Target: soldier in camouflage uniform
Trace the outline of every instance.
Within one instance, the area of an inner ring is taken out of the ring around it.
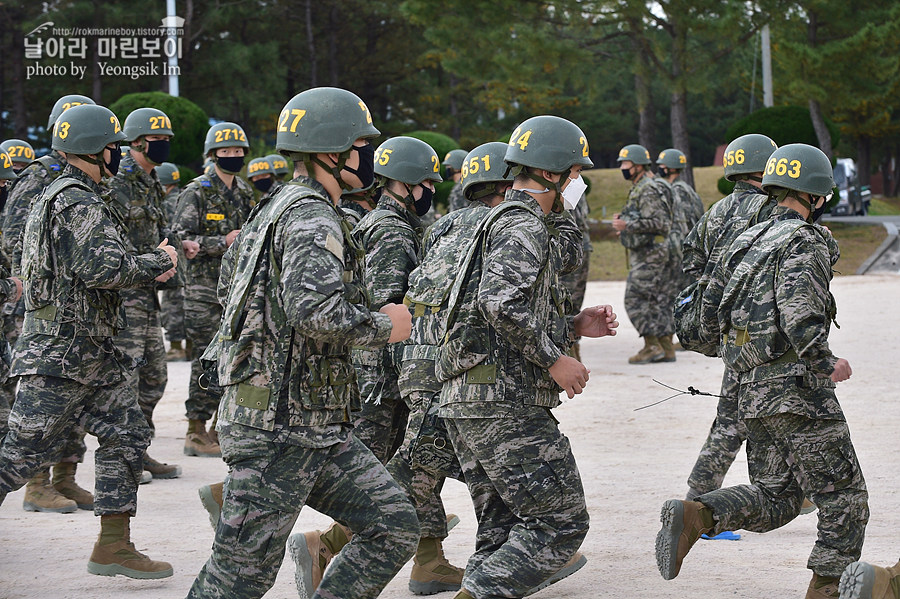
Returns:
[[[463,164],[467,154],[466,150],[456,149],[447,153],[442,164],[444,166],[446,177],[454,182],[453,186],[448,197],[448,213],[465,208],[469,206],[469,202],[464,195],[461,182]]]
[[[539,116],[524,121],[512,134],[504,159],[516,178],[505,198],[480,224],[473,243],[458,266],[460,272],[448,299],[447,334],[437,357],[436,376],[443,381],[440,410],[467,483],[479,522],[475,554],[469,559],[458,598],[521,597],[579,569],[586,561],[577,551],[588,531],[588,517],[581,480],[568,440],[560,431],[549,409],[559,405],[559,392],[564,389],[570,398],[584,389],[589,373],[580,362],[564,354],[577,335],[596,337],[614,333],[615,316],[609,306],[588,308],[573,318],[566,312],[557,275],[564,258],[547,220],[548,213],[563,211],[563,197],[584,166],[591,166],[586,138],[576,125],[559,117]],[[574,205],[584,190],[573,187],[577,194],[567,200]],[[570,249],[578,258],[580,242]]]
[[[652,362],[676,360],[672,338],[674,327],[672,286],[666,283],[669,273],[665,272],[669,261],[670,248],[668,239],[673,220],[670,190],[666,184],[656,180],[649,168],[651,162],[649,152],[642,146],[634,144],[621,148],[618,159],[624,178],[634,183],[621,214],[614,214],[613,223],[622,244],[628,251],[629,271],[625,294],[625,309],[639,335],[644,338],[644,347],[627,361],[632,364],[644,364]]]
[[[805,599],[838,598],[838,578],[847,565],[859,558],[869,514],[865,482],[851,441],[848,427],[834,391],[835,383],[848,379],[853,373],[847,360],[833,356],[826,339],[837,308],[828,287],[839,251],[828,230],[812,223],[822,214],[834,187],[831,163],[822,151],[804,144],[790,144],[774,151],[767,162],[761,188],[779,201],[769,220],[754,226],[738,237],[719,262],[702,299],[702,326],[717,332],[722,342],[720,351],[727,365],[739,375],[738,410],[748,429],[748,460],[751,483],[702,494],[693,501],[668,500],[663,506],[656,550],[658,566],[665,580],[678,575],[682,560],[702,532],[741,529],[764,533],[787,524],[799,514],[805,495],[819,507],[818,536],[806,567],[814,571]]]
[[[291,179],[292,170],[287,158],[278,154],[271,154],[265,157],[270,163],[275,173],[276,179],[284,183]]]
[[[571,301],[573,311],[577,312],[582,309],[590,267],[590,256],[593,250],[590,238],[589,213],[590,209],[585,197],[582,196],[574,208],[569,211],[574,218],[576,224],[582,236],[582,259],[573,271],[562,274],[559,280],[568,291]],[[580,342],[577,338],[575,343],[572,347],[572,356],[581,361],[580,350]]]
[[[254,159],[249,162],[247,172],[249,180],[260,194],[260,198],[257,203],[261,202],[263,198],[267,198],[274,197],[280,190],[284,186],[284,182],[277,176],[269,157],[263,157]]]
[[[13,172],[17,175],[23,171],[35,158],[35,153],[33,147],[26,141],[18,139],[9,139],[0,143],[0,151],[5,152],[11,160],[13,165]],[[9,181],[7,185],[14,185],[15,181]],[[2,209],[2,204],[0,204],[0,209]]]
[[[285,105],[278,122],[277,148],[294,158],[298,176],[255,212],[224,262],[220,288],[228,297],[219,337],[218,379],[224,390],[218,429],[229,471],[224,490],[224,502],[212,554],[192,586],[188,597],[242,599],[261,597],[274,582],[283,557],[285,541],[304,503],[345,523],[356,535],[325,574],[318,592],[312,580],[312,562],[296,575],[301,596],[375,598],[412,554],[419,532],[414,510],[380,462],[352,433],[350,408],[359,401],[349,346],[377,347],[409,336],[410,316],[404,305],[388,304],[376,313],[366,308],[359,251],[336,205],[342,191],[369,186],[373,178],[370,138],[378,135],[365,104],[355,94],[335,88],[315,88],[298,94]],[[318,564],[318,552],[305,558]]]
[[[697,193],[680,175],[687,164],[686,157],[682,151],[670,147],[659,154],[657,164],[661,180],[670,186],[673,210],[673,224],[670,230],[670,256],[668,270],[672,284],[673,297],[690,284],[691,280],[683,271],[683,242],[705,211],[702,201]]]
[[[760,190],[765,163],[778,146],[769,137],[757,134],[749,134],[735,139],[726,148],[724,156],[724,177],[736,183],[733,193],[718,201],[703,215],[684,240],[684,272],[689,282],[698,281],[701,295],[722,255],[736,238],[748,228],[767,219],[775,205],[775,200]],[[725,476],[747,435],[746,428],[738,414],[738,375],[726,366],[723,377],[716,415],[707,438],[688,479],[688,500],[720,488]]]
[[[67,435],[61,438],[51,482],[49,467],[38,472],[27,485],[23,505],[27,511],[72,512],[79,508],[87,510],[92,509],[93,495],[78,485],[75,479],[77,464],[83,461],[86,449],[83,440],[85,431],[74,425]],[[66,165],[66,157],[54,149],[49,155],[36,159],[20,173],[15,186],[5,203],[2,215],[2,244],[3,264],[8,266],[10,272],[15,276],[21,275],[22,237],[31,206],[49,184],[59,176]],[[20,299],[17,303],[4,306],[4,334],[13,347],[21,332],[25,311],[24,301]],[[49,115],[47,131],[51,133],[58,117],[71,107],[85,104],[94,105],[94,100],[80,95],[66,95],[56,101]],[[17,379],[10,376],[0,391],[4,393],[10,405],[14,402]]]
[[[168,159],[171,138],[174,134],[168,116],[156,108],[140,108],[127,115],[123,128],[130,150],[119,167],[119,171],[107,184],[111,192],[110,206],[123,226],[125,239],[131,252],[148,253],[164,238],[179,246],[171,230],[163,206],[163,190],[153,168]],[[165,350],[160,323],[160,306],[157,291],[159,287],[174,289],[183,285],[183,277],[176,276],[160,286],[154,281],[122,291],[120,295],[125,310],[126,326],[118,331],[116,346],[141,366],[129,373],[127,379],[137,397],[152,434],[155,430],[152,415],[165,390],[168,378]],[[145,452],[143,459],[144,469],[159,479],[177,478],[181,472],[181,467],[158,462]],[[199,249],[196,242],[186,240],[181,244],[185,257],[193,258]]]
[[[219,445],[206,429],[206,422],[216,411],[221,396],[214,384],[205,389],[201,388],[199,378],[203,371],[200,362],[200,356],[213,338],[222,315],[222,307],[215,296],[222,256],[234,240],[247,217],[254,199],[251,186],[237,174],[243,167],[245,153],[249,146],[243,129],[235,123],[224,122],[211,126],[206,136],[204,154],[213,161],[213,171],[196,178],[185,187],[178,199],[176,215],[172,227],[181,239],[197,242],[200,248],[196,257],[188,262],[186,273],[187,280],[184,290],[184,315],[187,338],[191,347],[191,374],[188,397],[185,404],[189,425],[184,447],[185,456],[218,457],[222,454]]]
[[[170,344],[170,348],[166,353],[166,361],[182,361],[186,359],[184,319],[183,306],[183,286],[162,290],[162,304],[160,317],[162,326],[165,330],[165,335]],[[177,205],[177,200],[180,193],[180,173],[178,167],[170,162],[165,162],[155,168],[157,176],[165,194],[162,203],[167,222],[173,224]]]
[[[7,269],[0,264],[0,303],[4,307],[9,304],[15,305],[21,296],[22,286],[20,279],[10,277]],[[5,152],[0,149],[0,199],[5,200],[10,183],[15,181],[17,176],[13,168],[13,162]],[[4,437],[8,429],[8,417],[14,398],[4,393],[0,395],[0,438]],[[0,381],[6,386],[9,378],[9,368],[5,359],[0,359]],[[10,348],[4,345],[4,341],[0,340],[0,351],[8,356]],[[15,382],[13,379],[12,384],[13,394],[15,389]]]
[[[76,421],[98,438],[94,511],[101,519],[101,532],[88,564],[89,573],[108,576],[123,575],[134,578],[161,578],[173,575],[169,563],[153,561],[136,550],[129,538],[129,520],[135,512],[142,457],[151,434],[125,373],[135,365],[112,342],[121,324],[119,289],[173,277],[177,260],[174,247],[163,244],[144,255],[130,253],[104,200],[99,197],[101,174],[116,174],[119,155],[118,142],[125,137],[114,114],[102,106],[86,105],[70,108],[55,125],[52,147],[67,154],[68,163],[62,175],[44,191],[29,214],[24,233],[22,264],[26,312],[23,331],[14,351],[10,374],[20,377],[20,389],[9,419],[9,430],[0,449],[0,499],[20,486],[57,451],[59,439],[69,433]]]

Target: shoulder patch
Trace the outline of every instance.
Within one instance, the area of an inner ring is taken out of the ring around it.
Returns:
[[[206,187],[211,187],[212,184],[211,181],[203,179],[200,180],[200,185]]]
[[[344,263],[343,250],[344,250],[343,243],[330,233],[326,235],[325,248],[337,257],[342,264]]]

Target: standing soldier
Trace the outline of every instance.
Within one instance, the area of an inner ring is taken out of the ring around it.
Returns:
[[[632,144],[621,148],[618,159],[623,176],[633,184],[622,213],[614,215],[613,224],[622,244],[628,251],[629,270],[625,294],[625,309],[639,335],[644,338],[644,347],[627,361],[631,364],[643,364],[654,362],[676,360],[672,338],[674,331],[674,319],[672,307],[671,287],[666,285],[667,276],[666,269],[669,259],[668,237],[672,223],[672,209],[668,186],[655,180],[649,168],[651,162],[649,153],[643,146]]]
[[[419,532],[414,510],[383,466],[352,432],[350,407],[359,400],[349,353],[350,346],[375,347],[404,340],[410,333],[410,314],[404,305],[388,304],[376,313],[366,308],[357,246],[337,206],[342,191],[368,187],[373,181],[371,138],[379,134],[364,103],[353,93],[337,88],[314,88],[298,94],[286,104],[278,120],[277,148],[295,160],[297,177],[255,213],[224,263],[222,288],[228,297],[219,337],[218,376],[224,392],[218,428],[229,473],[224,486],[224,501],[212,553],[189,592],[190,599],[249,599],[261,597],[272,585],[283,559],[285,542],[304,504],[345,523],[356,535],[321,580],[319,593],[304,572],[297,575],[300,596],[374,598],[412,555]]]
[[[265,157],[252,159],[248,164],[247,173],[250,181],[262,197],[274,197],[284,184],[277,175],[270,157]],[[282,158],[282,162],[286,162]]]
[[[183,285],[174,288],[164,289],[162,293],[161,322],[171,347],[166,354],[166,361],[182,361],[187,359],[187,351],[185,345],[185,337],[183,303]],[[174,221],[178,197],[180,193],[180,173],[178,167],[170,162],[165,162],[154,168],[165,195],[162,202],[167,222],[171,225]]]
[[[0,340],[0,351],[3,355],[0,361],[0,380],[4,387],[4,393],[0,394],[0,440],[4,437],[8,430],[8,419],[11,406],[14,401],[15,385],[15,379],[9,380],[9,370],[7,362],[9,356],[10,348],[5,341]],[[6,268],[0,265],[0,300],[5,308],[7,304],[15,305],[21,296],[22,284],[18,278],[11,278]],[[13,169],[13,162],[5,152],[0,149],[0,199],[5,200],[10,183],[15,181],[17,176]]]
[[[129,253],[104,200],[99,197],[101,176],[113,176],[118,169],[119,143],[125,137],[114,114],[103,106],[75,106],[61,116],[54,130],[52,148],[66,153],[68,163],[62,175],[47,187],[29,214],[24,235],[22,262],[26,311],[22,334],[14,351],[10,374],[20,377],[20,388],[9,419],[9,430],[0,449],[0,498],[22,486],[56,448],[77,422],[97,437],[94,512],[101,517],[101,531],[88,564],[89,573],[108,576],[119,574],[134,578],[161,578],[173,575],[169,563],[154,561],[136,550],[130,540],[129,521],[136,511],[137,485],[142,473],[142,455],[149,444],[150,432],[126,375],[130,360],[112,342],[121,324],[119,289],[173,277],[177,260],[175,249],[164,241],[146,255]]]
[[[13,165],[13,172],[17,175],[35,159],[35,154],[32,146],[26,141],[18,139],[10,139],[0,143],[0,151],[5,152],[11,160]],[[15,183],[10,181],[7,185]]]
[[[456,149],[447,153],[442,164],[445,168],[445,173],[448,179],[452,180],[454,184],[448,197],[448,213],[457,210],[465,208],[470,205],[463,193],[461,182],[462,172],[462,167],[467,154],[466,150]]]
[[[222,307],[217,300],[216,289],[222,256],[233,242],[249,213],[253,198],[252,187],[237,174],[243,168],[245,152],[250,147],[243,129],[235,123],[223,122],[212,126],[206,134],[204,153],[212,162],[212,170],[190,182],[179,196],[175,220],[172,227],[181,238],[199,243],[199,250],[195,258],[188,262],[184,292],[184,311],[186,335],[191,347],[191,374],[188,399],[185,403],[189,425],[184,447],[185,456],[221,457],[220,446],[206,429],[206,421],[213,416],[219,403],[219,394],[214,385],[204,390],[198,382],[202,371],[200,356],[213,338],[222,315]]]
[[[662,506],[662,527],[656,539],[656,558],[661,575],[668,580],[678,575],[685,556],[702,533],[741,529],[764,533],[787,524],[799,514],[804,497],[808,497],[819,507],[818,536],[806,566],[814,572],[805,599],[837,599],[839,576],[849,564],[859,559],[869,514],[866,487],[840,404],[835,395],[835,383],[847,380],[853,373],[847,360],[833,355],[826,340],[837,308],[829,289],[833,266],[840,254],[828,230],[813,224],[823,212],[834,186],[830,161],[821,150],[804,144],[789,144],[774,151],[767,162],[761,188],[779,202],[768,221],[752,227],[738,237],[720,261],[702,300],[703,326],[718,332],[723,360],[739,375],[738,411],[748,430],[748,459],[751,484],[716,490],[689,501],[669,500]]]
[[[286,182],[290,180],[292,172],[287,158],[278,154],[271,154],[265,157],[270,162],[275,172],[276,178],[282,182]]]
[[[673,222],[670,232],[670,256],[668,270],[672,283],[672,294],[673,298],[691,283],[691,278],[683,273],[683,242],[704,213],[703,203],[696,191],[680,177],[687,165],[686,156],[679,150],[670,147],[659,154],[657,164],[662,180],[669,184],[671,191],[673,214]]]

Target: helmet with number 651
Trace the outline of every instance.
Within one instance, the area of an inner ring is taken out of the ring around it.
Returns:
[[[88,104],[72,107],[60,116],[56,123],[52,140],[52,148],[69,154],[80,155],[99,154],[108,144],[122,142],[126,138],[117,118],[108,108],[96,105]]]
[[[723,157],[724,175],[727,180],[736,181],[754,173],[760,173],[764,171],[767,162],[772,153],[777,150],[777,145],[773,140],[763,134],[746,134],[735,139],[726,147]]]
[[[426,180],[437,182],[443,181],[440,172],[440,164],[436,152],[425,142],[415,138],[404,136],[400,136],[386,140],[375,150],[374,161],[375,174],[384,179],[400,181],[409,185],[416,185]]]
[[[476,200],[496,193],[497,183],[512,182],[514,178],[504,162],[507,150],[507,144],[500,142],[488,142],[477,147],[467,154],[461,166],[462,172],[461,182],[464,196],[469,200]]]
[[[762,189],[767,192],[771,192],[773,188],[780,188],[807,193],[814,197],[824,197],[829,195],[834,189],[833,171],[831,163],[825,154],[818,148],[805,144],[789,144],[775,150],[769,158],[766,164],[762,181]]]

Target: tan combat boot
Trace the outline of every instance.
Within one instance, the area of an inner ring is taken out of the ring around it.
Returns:
[[[76,511],[78,507],[76,502],[64,496],[50,484],[50,475],[49,470],[43,469],[27,482],[23,503],[24,511],[39,512],[70,513]]]
[[[75,475],[77,467],[77,463],[65,462],[60,462],[54,465],[52,483],[54,489],[67,498],[74,501],[79,509],[86,510],[93,510],[93,495],[88,491],[80,487],[75,480]]]
[[[813,503],[807,498],[804,498],[800,511],[800,515],[805,515],[813,512],[817,510],[817,506]]]
[[[455,514],[451,513],[446,515],[446,525],[448,533],[460,523],[460,518]]]
[[[224,483],[214,483],[214,484],[203,486],[198,491],[202,504],[208,513],[211,526],[215,529],[220,518],[223,504],[223,491]]]
[[[461,587],[464,569],[454,566],[445,558],[442,548],[441,539],[422,537],[419,542],[408,586],[410,592],[416,595],[430,595],[444,591],[457,591]]]
[[[205,426],[205,422],[200,420],[189,420],[189,427],[186,435],[184,449],[184,454],[189,456],[208,457],[221,457],[221,449],[217,443],[213,443],[209,438]]]
[[[840,599],[900,599],[900,561],[892,567],[880,567],[862,561],[849,564],[842,574],[840,581]]]
[[[168,479],[177,478],[181,475],[182,471],[181,467],[177,465],[172,465],[160,462],[154,459],[145,451],[143,455],[143,470],[150,473],[154,479]]]
[[[312,597],[320,583],[327,567],[331,560],[352,538],[352,532],[346,527],[334,521],[331,526],[324,532],[318,530],[305,533],[299,533],[291,536],[288,541],[288,547],[292,558],[295,564],[295,579],[300,599],[308,599]]]
[[[130,515],[126,514],[101,515],[101,531],[88,564],[88,573],[105,576],[121,575],[138,579],[155,579],[173,576],[172,566],[168,562],[156,561],[137,551],[130,539]]]
[[[586,557],[577,550],[571,559],[559,570],[553,574],[540,584],[526,592],[524,595],[525,597],[530,596],[543,589],[573,574],[582,568],[586,563]]]
[[[711,530],[714,526],[713,512],[701,503],[692,501],[669,500],[664,503],[661,512],[660,519],[662,526],[656,538],[656,557],[658,568],[664,579],[670,580],[678,576],[684,558],[691,548],[701,536]]]
[[[182,345],[182,341],[172,341],[169,349],[166,354],[166,361],[184,361],[186,358],[186,352]]]
[[[666,335],[658,338],[659,345],[663,351],[663,357],[653,360],[653,362],[675,362],[676,358],[675,349],[672,341],[673,337],[672,335]]]
[[[452,598],[455,599],[475,599],[473,595],[469,593],[470,592],[463,588]]]
[[[646,364],[661,359],[666,355],[660,346],[657,337],[648,335],[643,337],[645,345],[638,353],[628,359],[629,364]]]
[[[838,599],[839,595],[839,578],[835,577],[824,577],[814,573],[804,599]]]

